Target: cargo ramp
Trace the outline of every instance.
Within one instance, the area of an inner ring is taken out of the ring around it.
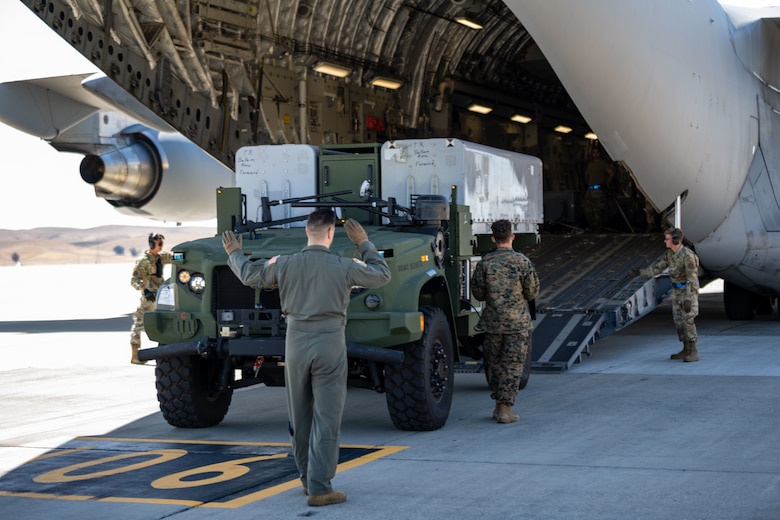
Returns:
[[[665,249],[659,233],[641,234],[543,234],[540,243],[524,252],[533,262],[541,280],[541,289],[536,301],[536,317],[533,331],[531,372],[563,372],[580,360],[583,353],[590,354],[589,347],[597,340],[623,328],[650,312],[670,294],[671,286],[668,276],[631,278],[630,271],[633,266],[648,267],[661,257]]]

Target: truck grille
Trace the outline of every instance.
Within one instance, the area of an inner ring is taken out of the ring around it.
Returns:
[[[214,269],[214,281],[215,309],[253,309],[255,306],[255,290],[242,284],[233,273],[228,266],[219,266]]]
[[[233,273],[228,266],[219,266],[214,269],[214,288],[215,302],[214,309],[256,309],[255,300],[255,289],[247,286],[243,285]],[[281,308],[279,297],[278,290],[265,289],[260,292],[259,308],[266,309],[275,309],[277,310]]]

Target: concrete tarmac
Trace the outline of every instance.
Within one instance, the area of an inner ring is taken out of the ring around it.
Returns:
[[[630,327],[595,343],[583,361],[562,374],[532,374],[515,407],[522,421],[504,426],[491,421],[492,404],[482,374],[456,374],[456,391],[447,425],[435,432],[401,432],[391,425],[383,395],[360,389],[349,389],[341,445],[403,447],[359,465],[345,466],[334,479],[334,488],[347,492],[347,503],[320,508],[309,508],[299,486],[232,508],[149,500],[111,501],[88,495],[67,496],[67,487],[53,495],[8,491],[31,477],[36,457],[62,455],[76,438],[97,437],[215,443],[288,443],[284,388],[255,387],[236,392],[228,415],[220,426],[199,430],[171,428],[162,418],[156,404],[153,368],[129,365],[129,319],[138,299],[128,282],[130,266],[120,265],[0,268],[0,287],[4,287],[0,327],[0,517],[8,519],[211,519],[243,518],[436,519],[774,519],[780,517],[780,327],[777,312],[746,323],[726,320],[718,287],[706,288],[701,298],[699,363],[668,360],[679,349],[668,303]],[[150,485],[127,474],[126,487]],[[75,292],[69,280],[92,280]],[[116,450],[141,450],[131,443]]]

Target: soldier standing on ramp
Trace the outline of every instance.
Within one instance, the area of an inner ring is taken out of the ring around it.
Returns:
[[[512,249],[513,240],[512,225],[508,220],[498,220],[492,224],[492,240],[498,248],[484,255],[476,267],[471,279],[471,290],[475,298],[486,302],[478,327],[485,331],[483,346],[486,371],[492,399],[496,402],[492,418],[502,424],[517,422],[520,417],[511,411],[519,388],[528,349],[528,337],[533,327],[527,302],[536,298],[540,288],[540,282],[534,266],[526,256]]]
[[[157,292],[163,281],[163,265],[171,264],[172,254],[167,252],[162,252],[164,236],[160,234],[148,234],[149,249],[136,261],[131,278],[131,284],[136,290],[141,291],[139,306],[133,315],[133,324],[131,330],[131,364],[146,364],[138,360],[137,354],[141,346],[141,334],[144,330],[143,318],[145,312],[154,310]]]
[[[683,348],[680,352],[671,355],[671,359],[681,359],[685,362],[694,362],[699,360],[697,348],[697,331],[694,320],[699,310],[698,296],[699,288],[698,274],[699,260],[695,252],[682,244],[683,233],[678,227],[664,231],[664,242],[667,249],[662,257],[652,266],[642,269],[635,267],[630,270],[633,277],[658,275],[668,269],[670,279],[672,283],[672,311],[678,337],[683,344]]]
[[[352,286],[378,288],[390,281],[390,271],[385,261],[371,242],[362,226],[351,218],[344,226],[348,236],[357,246],[362,260],[340,257],[329,251],[335,235],[336,215],[331,209],[317,209],[309,215],[306,227],[308,244],[301,252],[291,255],[273,257],[263,264],[250,262],[242,251],[242,238],[229,231],[223,232],[223,245],[227,253],[230,268],[244,285],[259,287],[278,285],[282,311],[287,319],[285,346],[285,376],[293,453],[310,506],[322,506],[344,502],[347,494],[333,490],[331,484],[338,462],[341,420],[346,396],[347,372],[347,357],[345,336],[346,314]]]

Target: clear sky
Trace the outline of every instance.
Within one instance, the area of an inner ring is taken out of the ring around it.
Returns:
[[[142,218],[125,216],[119,213],[103,200],[95,197],[93,187],[82,181],[79,172],[79,165],[83,156],[78,154],[59,153],[45,142],[0,123],[0,229],[24,229],[49,226],[87,228],[108,224],[158,226],[173,226]],[[16,0],[3,0],[0,10],[0,48],[2,52],[2,65],[0,69],[0,82],[98,71],[95,67],[50,29],[22,3]],[[768,0],[724,0],[725,4],[777,4]]]

